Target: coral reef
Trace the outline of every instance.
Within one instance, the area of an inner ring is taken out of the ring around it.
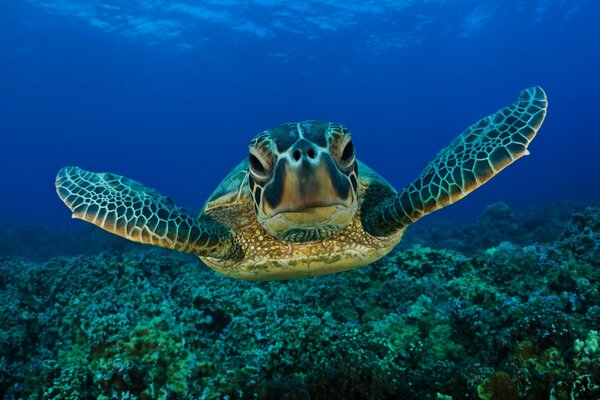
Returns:
[[[11,399],[222,399],[501,399],[599,399],[600,391],[600,209],[590,208],[575,214],[561,233],[523,244],[536,230],[522,220],[516,221],[505,206],[490,208],[474,227],[462,229],[460,240],[468,241],[485,226],[497,225],[498,237],[519,239],[484,247],[482,238],[467,254],[413,244],[368,267],[346,273],[295,281],[269,282],[243,282],[222,277],[203,267],[196,258],[152,248],[135,246],[94,255],[56,257],[42,263],[15,256],[2,256],[0,265],[0,398]]]
[[[505,203],[495,203],[487,207],[475,223],[469,224],[459,221],[444,220],[424,221],[410,227],[406,236],[400,244],[400,248],[407,248],[415,244],[419,244],[438,249],[453,249],[466,254],[472,254],[478,251],[487,249],[506,241],[522,246],[538,243],[551,243],[558,239],[573,214],[583,212],[590,204],[585,205],[575,202],[561,201],[538,206],[523,210],[513,210]]]

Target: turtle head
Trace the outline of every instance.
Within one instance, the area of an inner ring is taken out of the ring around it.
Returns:
[[[338,124],[318,121],[304,121],[306,122],[284,124],[259,134],[249,144],[249,186],[251,190],[258,221],[271,235],[286,241],[303,242],[322,240],[336,234],[350,224],[357,210],[357,164],[349,130]]]

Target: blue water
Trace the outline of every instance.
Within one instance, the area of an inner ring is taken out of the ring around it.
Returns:
[[[600,1],[519,0],[473,1],[305,1],[155,1],[1,0],[0,7],[0,171],[1,177],[0,220],[66,225],[75,223],[54,192],[54,176],[60,167],[74,164],[93,171],[109,171],[132,177],[173,197],[178,204],[196,211],[228,171],[245,156],[247,143],[256,133],[283,122],[310,119],[324,119],[343,123],[353,131],[358,157],[400,188],[418,174],[424,165],[467,126],[515,100],[520,90],[536,84],[545,88],[551,104],[546,122],[530,148],[532,155],[516,163],[478,191],[445,212],[447,216],[468,217],[479,214],[485,205],[499,200],[520,207],[561,199],[600,199],[599,133],[600,47]]]

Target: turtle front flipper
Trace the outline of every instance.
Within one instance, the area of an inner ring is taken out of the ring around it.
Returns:
[[[74,218],[79,218],[96,225],[107,231],[136,242],[154,245],[201,256],[208,256],[223,259],[235,258],[237,254],[237,247],[228,228],[220,223],[205,216],[196,219],[174,204],[171,199],[163,196],[155,190],[144,186],[138,182],[112,173],[96,173],[83,170],[77,167],[67,167],[60,170],[56,178],[56,189],[59,196],[71,210]]]
[[[375,236],[386,236],[404,228],[422,217],[447,205],[454,203],[485,183],[502,170],[522,156],[529,154],[527,148],[535,136],[545,118],[548,103],[545,92],[539,87],[534,87],[521,92],[519,98],[516,102],[481,120],[467,129],[446,148],[441,151],[436,158],[427,165],[419,177],[397,194],[373,188],[372,193],[367,193],[362,207],[364,211],[361,218],[366,230]]]

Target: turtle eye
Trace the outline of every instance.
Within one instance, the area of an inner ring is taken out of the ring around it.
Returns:
[[[270,167],[261,157],[250,152],[249,155],[249,160],[250,172],[258,178],[264,179],[268,177],[270,173]]]
[[[260,174],[264,174],[265,173],[265,169],[263,165],[257,157],[250,153],[249,157],[250,165],[254,170]]]
[[[345,146],[343,151],[340,157],[340,161],[345,164],[346,164],[352,161],[354,156],[354,149],[353,142],[350,140]]]

